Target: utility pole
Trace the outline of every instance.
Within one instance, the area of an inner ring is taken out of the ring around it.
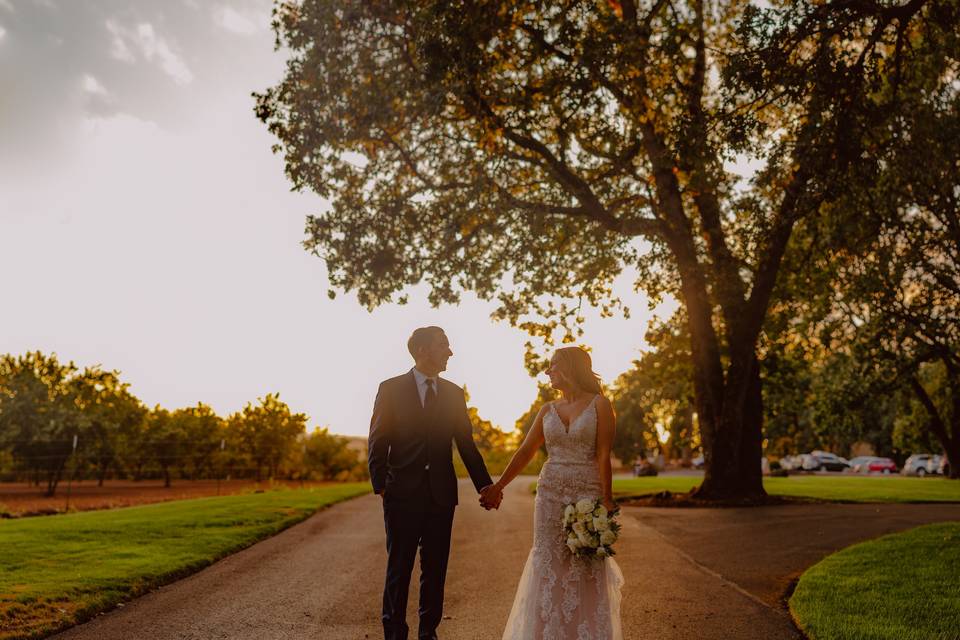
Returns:
[[[220,462],[218,471],[217,476],[217,496],[221,495],[220,494],[220,488],[222,472],[223,462],[223,453],[225,446],[225,439],[221,439],[220,450]]]

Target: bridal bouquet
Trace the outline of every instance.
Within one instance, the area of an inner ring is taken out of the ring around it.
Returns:
[[[566,545],[574,555],[584,558],[601,558],[614,555],[612,547],[618,536],[620,525],[612,518],[617,512],[609,513],[600,500],[582,499],[573,504],[567,505],[563,513],[563,529],[566,536]]]

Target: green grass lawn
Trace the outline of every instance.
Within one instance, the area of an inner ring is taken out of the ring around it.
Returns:
[[[792,615],[811,640],[956,640],[960,635],[960,583],[957,578],[960,565],[960,523],[938,523],[858,544],[827,557],[803,574],[789,603]]]
[[[304,519],[322,507],[371,491],[368,483],[349,483],[308,489],[271,491],[249,494],[175,501],[120,509],[0,521],[0,640],[38,637],[79,622],[154,587],[190,573]]]
[[[791,476],[783,478],[770,477],[764,479],[764,486],[770,495],[801,497],[832,501],[853,502],[960,502],[960,481],[942,478],[836,476]],[[700,483],[700,479],[696,477],[672,476],[656,476],[614,480],[613,486],[614,493],[620,499],[651,494],[666,490],[676,493],[684,493]]]

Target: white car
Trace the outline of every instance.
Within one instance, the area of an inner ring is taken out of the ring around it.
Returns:
[[[793,470],[797,468],[797,457],[793,455],[785,455],[779,459],[780,468],[788,471]]]
[[[913,475],[922,477],[931,473],[936,473],[935,469],[939,469],[939,457],[931,454],[912,454],[905,462],[901,471],[904,475]]]

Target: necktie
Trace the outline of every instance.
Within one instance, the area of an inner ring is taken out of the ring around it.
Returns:
[[[424,400],[424,409],[429,408],[435,403],[437,396],[436,391],[434,388],[434,380],[428,377],[425,381],[427,387]]]

